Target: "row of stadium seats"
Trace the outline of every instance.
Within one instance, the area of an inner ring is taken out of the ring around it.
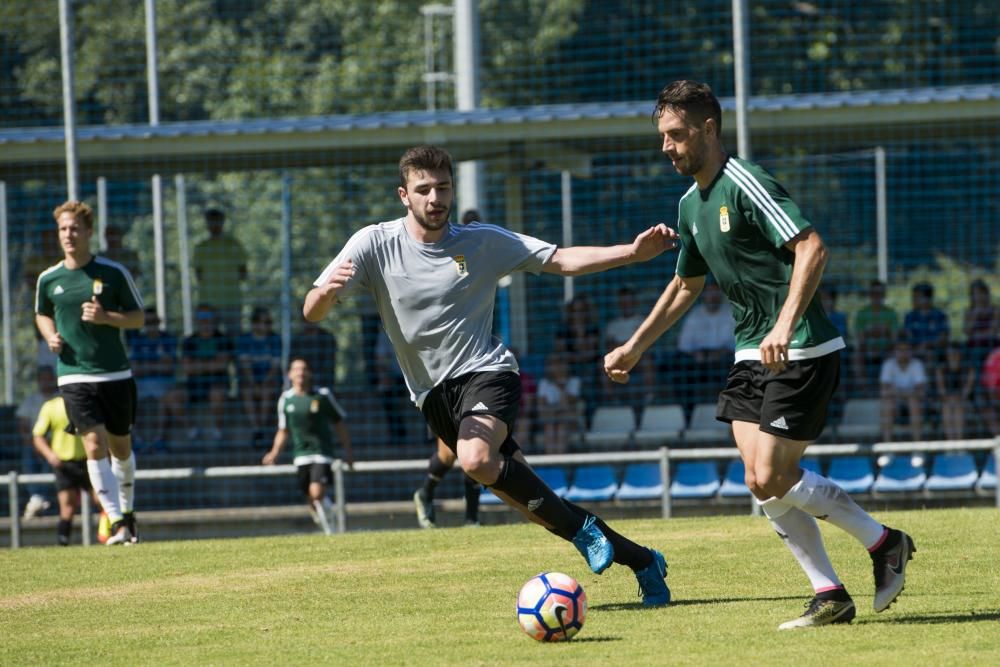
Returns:
[[[995,459],[991,453],[980,471],[972,455],[966,452],[936,455],[928,473],[922,459],[916,456],[900,455],[892,457],[879,469],[869,456],[832,457],[824,474],[850,493],[938,492],[943,491],[989,491],[997,488]],[[536,471],[557,494],[575,502],[653,499],[662,497],[663,484],[658,463],[636,463],[627,465],[620,482],[616,469],[609,465],[595,465],[581,466],[570,476],[565,469],[555,466],[539,466]],[[750,493],[744,482],[744,467],[739,459],[729,461],[723,475],[719,475],[719,464],[715,461],[682,461],[674,463],[670,491],[671,498],[749,497]],[[811,458],[802,460],[802,467],[824,473],[819,461]],[[500,500],[485,488],[480,501],[486,504],[499,504]]]
[[[715,419],[716,403],[703,403],[695,406],[688,421],[681,404],[651,405],[644,408],[638,422],[632,408],[627,406],[600,406],[595,409],[590,427],[583,435],[583,443],[589,449],[600,449],[628,445],[645,448],[682,444],[695,445],[726,443],[731,441],[728,425]],[[842,418],[831,426],[831,435],[844,442],[875,441],[881,436],[880,414],[881,404],[879,399],[857,398],[845,401]]]

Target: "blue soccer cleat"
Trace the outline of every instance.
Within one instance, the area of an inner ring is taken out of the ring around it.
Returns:
[[[663,555],[658,551],[649,548],[653,561],[647,567],[635,573],[639,586],[639,595],[642,599],[645,606],[660,606],[668,604],[671,599],[671,594],[666,582],[667,565]]]
[[[596,523],[595,516],[589,516],[572,540],[574,545],[587,561],[589,566],[594,573],[600,574],[612,564],[614,555],[613,547]]]

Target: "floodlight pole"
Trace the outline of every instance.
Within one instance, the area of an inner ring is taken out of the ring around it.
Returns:
[[[162,327],[166,328],[168,324],[166,306],[165,264],[165,249],[163,219],[162,180],[158,173],[152,176],[152,193],[154,240],[154,255],[156,302],[157,313]],[[158,73],[155,0],[145,0],[146,29],[147,79],[150,126],[155,127],[159,125]]]
[[[746,160],[752,159],[752,153],[748,123],[749,65],[748,19],[746,0],[732,0],[733,43],[736,116],[737,150],[739,157]]]
[[[73,200],[78,199],[78,163],[76,133],[74,90],[73,45],[73,33],[72,14],[70,4],[71,0],[59,0],[60,43],[64,120],[64,134],[66,165],[67,191],[67,198]]]

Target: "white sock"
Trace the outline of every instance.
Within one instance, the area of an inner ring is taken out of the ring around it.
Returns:
[[[133,453],[130,452],[128,459],[121,459],[111,456],[111,469],[118,483],[119,491],[119,500],[122,513],[129,513],[133,510],[134,490],[135,458]]]
[[[113,523],[122,519],[122,514],[119,502],[119,492],[118,483],[107,458],[97,460],[87,460],[88,476],[102,506],[109,519]]]
[[[869,549],[881,541],[885,529],[883,525],[876,521],[855,502],[846,491],[830,480],[809,470],[803,470],[802,478],[780,499],[785,502],[817,518],[826,520],[853,536]]]
[[[809,579],[814,591],[818,593],[844,587],[837,576],[829,559],[815,518],[805,512],[774,497],[759,503],[772,526],[788,547]]]

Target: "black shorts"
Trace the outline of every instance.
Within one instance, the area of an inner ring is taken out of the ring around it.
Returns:
[[[519,448],[512,436],[520,408],[521,386],[519,375],[511,371],[486,371],[466,374],[443,382],[430,391],[423,402],[422,412],[431,429],[452,451],[456,451],[460,423],[465,417],[473,415],[490,415],[505,423],[508,429],[508,435],[499,451],[506,456],[513,455]]]
[[[743,421],[757,423],[761,431],[791,440],[812,441],[819,437],[826,424],[828,404],[839,384],[840,372],[840,358],[837,352],[813,359],[789,362],[784,370],[778,374],[768,371],[760,361],[742,361],[733,366],[728,376],[726,389],[718,397],[717,418],[723,422]]]
[[[331,465],[328,463],[308,463],[297,467],[297,477],[300,490],[304,496],[309,496],[309,488],[311,483],[317,483],[321,484],[325,487],[329,487],[333,482]]]
[[[135,422],[137,395],[136,385],[133,378],[104,382],[75,383],[61,386],[59,391],[63,397],[70,424],[69,432],[85,433],[102,424],[110,434],[121,436],[129,435]]]
[[[56,482],[56,487],[58,491],[73,489],[79,489],[85,491],[90,491],[92,487],[88,473],[86,460],[71,460],[69,461],[64,461],[53,470]]]

